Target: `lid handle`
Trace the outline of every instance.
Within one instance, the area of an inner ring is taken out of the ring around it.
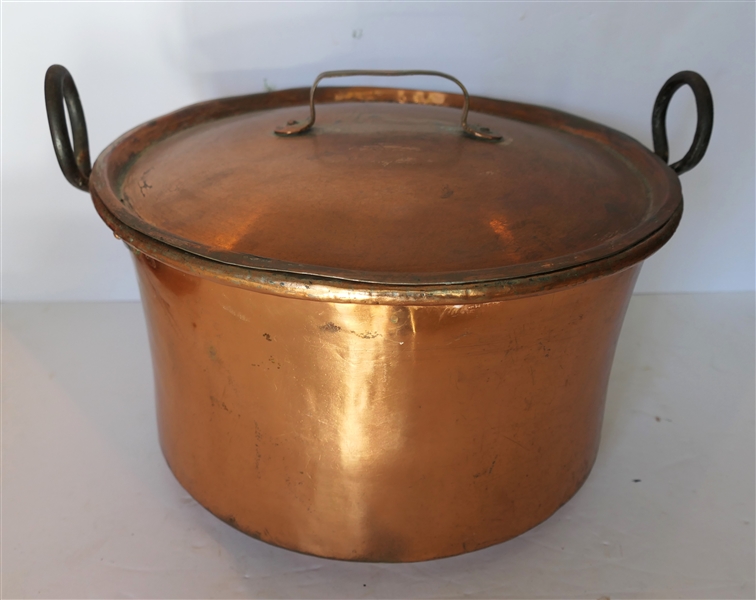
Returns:
[[[452,76],[441,72],[429,70],[342,70],[338,71],[326,71],[317,76],[310,90],[310,114],[309,119],[305,124],[301,124],[297,121],[291,121],[285,126],[275,129],[276,134],[282,136],[298,135],[307,132],[313,125],[315,121],[315,104],[314,99],[316,87],[320,81],[326,78],[330,78],[367,75],[372,76],[399,76],[422,75],[442,77],[456,83],[462,91],[464,98],[461,121],[461,128],[465,134],[477,139],[496,141],[501,140],[502,136],[493,133],[488,128],[471,126],[467,122],[469,107],[469,94],[465,87],[459,80]]]
[[[51,65],[46,72],[44,88],[47,116],[54,149],[62,172],[72,186],[88,192],[91,170],[87,130],[83,111],[76,86],[68,70],[60,65]],[[74,142],[72,148],[68,132],[64,108],[64,100],[69,115]]]
[[[708,146],[712,131],[713,123],[713,101],[710,89],[708,85],[701,75],[692,71],[682,71],[669,78],[660,91],[656,99],[652,114],[652,129],[654,152],[667,164],[669,159],[669,152],[665,121],[668,107],[672,97],[678,89],[684,85],[688,85],[692,90],[696,99],[697,111],[697,125],[692,144],[686,155],[679,161],[669,166],[677,173],[681,174],[690,170],[696,166],[704,156]]]

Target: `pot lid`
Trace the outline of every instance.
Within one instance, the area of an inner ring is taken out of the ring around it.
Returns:
[[[309,88],[212,101],[193,106],[145,124],[120,138],[102,154],[94,168],[91,189],[115,217],[131,228],[184,251],[224,263],[256,269],[392,285],[423,285],[491,281],[541,274],[570,268],[617,254],[649,237],[669,220],[682,201],[678,177],[654,155],[631,138],[597,124],[553,110],[483,98],[470,98],[470,123],[479,130],[502,136],[493,142],[461,134],[460,109],[466,101],[463,95],[389,88],[331,87],[318,90],[317,121],[307,133],[282,137],[275,132],[300,126],[307,118]]]

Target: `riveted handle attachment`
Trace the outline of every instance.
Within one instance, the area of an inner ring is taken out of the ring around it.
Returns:
[[[313,125],[315,121],[315,106],[314,99],[316,87],[321,80],[327,78],[368,75],[373,76],[401,76],[420,75],[437,76],[450,80],[459,86],[464,96],[464,100],[461,121],[461,128],[465,134],[477,139],[496,141],[501,140],[502,136],[495,134],[486,128],[467,125],[467,119],[469,108],[469,94],[463,84],[453,76],[438,71],[422,70],[343,70],[324,72],[317,76],[310,90],[310,113],[309,120],[303,124],[297,121],[292,121],[283,126],[276,129],[275,134],[282,136],[288,136],[301,134],[307,132]]]
[[[70,184],[81,190],[88,191],[91,171],[87,130],[83,111],[76,86],[68,70],[60,65],[53,65],[46,71],[45,82],[45,103],[52,141],[61,170]],[[68,111],[73,137],[73,148],[69,137],[64,107],[64,102]]]
[[[681,174],[690,170],[698,164],[706,152],[712,132],[713,122],[713,99],[708,85],[701,75],[692,71],[682,71],[669,78],[660,91],[656,99],[652,114],[652,129],[654,152],[667,164],[669,159],[669,152],[666,128],[666,116],[668,107],[672,97],[678,89],[684,85],[688,85],[692,90],[696,100],[698,120],[692,144],[686,155],[679,161],[669,166],[677,173]]]

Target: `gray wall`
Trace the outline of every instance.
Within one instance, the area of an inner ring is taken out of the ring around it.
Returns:
[[[650,114],[655,95],[668,76],[682,69],[698,70],[708,81],[715,97],[715,127],[708,154],[697,168],[682,177],[686,205],[682,225],[669,244],[647,261],[636,289],[639,293],[754,290],[754,3],[749,3],[351,3],[220,3],[60,3],[3,4],[2,290],[4,301],[134,299],[139,296],[127,251],[99,220],[86,196],[66,184],[53,156],[45,115],[42,83],[46,68],[55,62],[67,66],[75,77],[86,111],[93,157],[121,133],[146,120],[194,102],[214,97],[309,85],[319,71],[342,68],[417,68],[442,70],[458,76],[473,94],[540,104],[571,112],[624,131],[650,147]],[[695,125],[695,102],[686,87],[671,102],[668,126],[673,161],[688,149]],[[454,90],[439,79],[403,79],[401,86]],[[356,85],[393,85],[394,81],[354,79]]]

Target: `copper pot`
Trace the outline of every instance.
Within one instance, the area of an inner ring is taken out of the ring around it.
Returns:
[[[321,78],[357,72],[326,73],[311,87],[218,100],[195,105],[137,127],[106,148],[90,173],[83,114],[72,79],[64,67],[52,66],[47,74],[46,93],[52,136],[65,175],[76,186],[91,192],[97,212],[134,255],[151,340],[161,446],[178,481],[203,505],[231,525],[266,542],[319,556],[366,561],[419,561],[475,550],[512,538],[546,519],[579,489],[596,458],[608,377],[623,318],[641,263],[672,236],[683,210],[678,174],[694,166],[704,154],[714,115],[708,88],[700,75],[685,71],[668,80],[657,98],[653,120],[656,156],[625,135],[586,120],[546,108],[468,96],[439,92],[364,87],[324,88],[318,91],[319,119],[315,127],[315,87]],[[693,147],[680,163],[666,167],[665,112],[672,94],[684,83],[694,88],[700,117]],[[69,143],[62,102],[71,115],[74,148]]]

